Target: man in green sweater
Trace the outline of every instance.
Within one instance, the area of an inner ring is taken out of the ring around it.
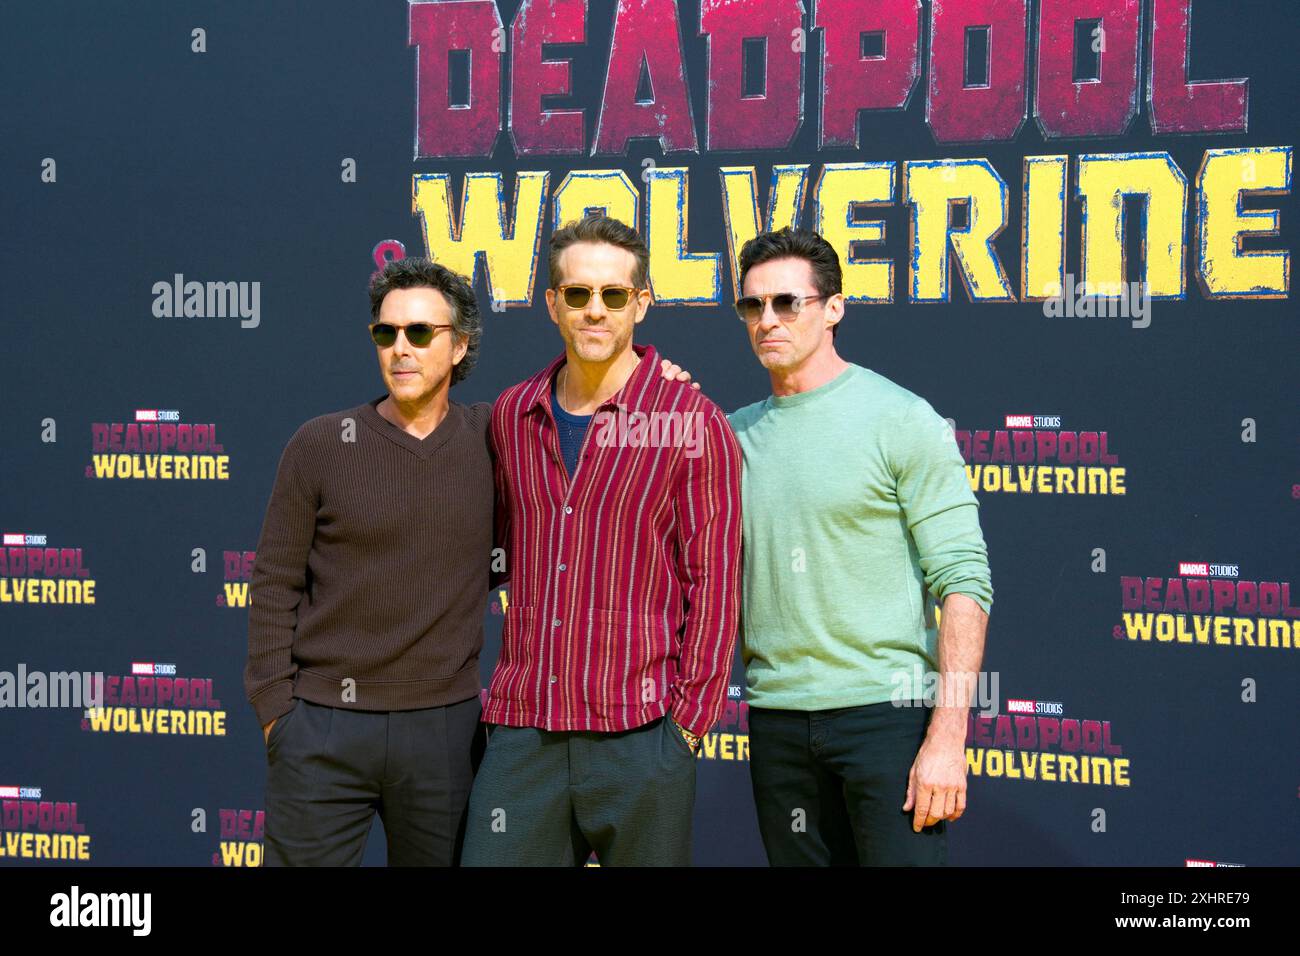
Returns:
[[[834,338],[844,310],[839,259],[834,249],[815,232],[785,229],[757,236],[741,249],[739,316],[745,321],[753,350],[770,375],[772,395],[729,416],[745,457],[742,483],[744,568],[741,634],[748,690],[752,781],[764,846],[772,865],[938,865],[946,862],[945,821],[959,819],[966,807],[965,735],[968,706],[981,661],[992,588],[977,506],[950,428],[925,400],[869,369],[839,357]]]

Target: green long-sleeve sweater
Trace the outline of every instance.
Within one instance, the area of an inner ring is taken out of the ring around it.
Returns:
[[[904,677],[919,694],[915,676],[936,669],[938,638],[932,606],[953,592],[967,594],[987,612],[993,599],[986,548],[978,520],[978,507],[950,428],[925,400],[869,369],[854,364],[825,386],[791,396],[772,396],[728,416],[745,455],[742,482],[744,570],[741,636],[750,704],[757,707],[815,710],[880,703],[897,696]]]

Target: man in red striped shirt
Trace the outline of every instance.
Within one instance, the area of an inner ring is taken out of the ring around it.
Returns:
[[[661,378],[655,348],[632,345],[633,330],[649,308],[648,249],[633,228],[604,216],[591,216],[556,231],[550,240],[548,310],[565,343],[565,352],[535,376],[506,390],[494,404],[490,432],[495,461],[498,543],[505,545],[511,586],[501,650],[482,719],[494,726],[470,801],[463,865],[580,865],[594,849],[602,865],[689,865],[698,742],[721,714],[737,633],[740,560],[740,450],[723,412],[690,386]]]

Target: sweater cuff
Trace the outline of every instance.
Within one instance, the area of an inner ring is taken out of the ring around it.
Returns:
[[[988,589],[977,582],[959,582],[945,589],[943,598],[955,593],[960,593],[972,599],[987,615],[991,614],[992,597],[988,594]],[[942,600],[939,605],[942,609]]]
[[[291,711],[293,704],[293,681],[281,681],[264,690],[250,701],[258,719],[260,727],[264,727],[272,721]]]

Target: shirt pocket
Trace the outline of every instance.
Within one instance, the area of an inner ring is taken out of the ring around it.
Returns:
[[[593,608],[587,633],[587,647],[581,649],[579,659],[593,662],[585,675],[589,686],[604,684],[608,675],[608,684],[617,689],[613,698],[599,702],[611,718],[627,712],[646,710],[669,696],[669,688],[679,673],[678,642],[668,631],[661,618],[653,615]]]

